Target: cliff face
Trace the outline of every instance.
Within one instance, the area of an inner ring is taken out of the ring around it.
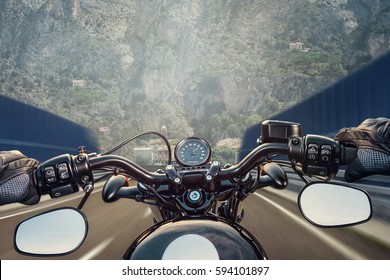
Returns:
[[[0,4],[0,55],[1,67],[0,78],[2,93],[64,115],[94,128],[115,123],[127,123],[128,129],[157,129],[163,125],[174,129],[178,137],[195,131],[210,136],[212,129],[203,127],[197,123],[212,120],[212,116],[235,115],[238,121],[244,121],[245,117],[254,114],[265,117],[306,97],[388,50],[390,45],[390,2],[386,0],[327,0],[197,1],[147,0],[143,1],[111,0],[2,0]],[[71,81],[75,79],[84,79],[87,84],[87,88],[73,89]],[[293,42],[303,43],[303,50],[290,49]]]

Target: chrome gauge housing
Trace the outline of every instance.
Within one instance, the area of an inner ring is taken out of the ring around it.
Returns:
[[[178,164],[184,166],[201,166],[207,163],[211,156],[211,148],[209,143],[205,140],[201,138],[197,137],[191,137],[184,139],[177,144],[175,148],[174,153],[175,159]]]

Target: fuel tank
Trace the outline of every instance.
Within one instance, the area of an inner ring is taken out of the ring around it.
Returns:
[[[267,258],[264,250],[252,235],[241,226],[224,219],[213,217],[186,217],[157,224],[148,229],[137,238],[130,246],[123,258],[126,259],[161,260],[167,259],[180,260],[212,260],[255,259],[265,259]]]

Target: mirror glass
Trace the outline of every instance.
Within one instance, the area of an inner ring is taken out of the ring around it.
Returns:
[[[28,219],[19,224],[16,230],[15,237],[15,245],[17,249],[23,253],[41,255],[52,255],[68,253],[78,248],[85,239],[88,230],[85,216],[78,210],[74,208],[63,208],[52,211],[43,213]]]
[[[364,222],[371,218],[371,202],[369,197],[364,191],[344,185],[340,185],[331,183],[324,183],[312,183],[306,186],[299,195],[299,208],[306,219],[312,223],[318,226],[330,227],[350,225]]]

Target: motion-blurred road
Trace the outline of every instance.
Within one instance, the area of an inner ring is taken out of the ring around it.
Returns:
[[[386,189],[386,180],[377,186],[369,188],[373,199],[374,209],[374,218],[366,224],[346,228],[330,229],[317,228],[302,218],[296,203],[297,192],[304,185],[295,177],[291,175],[288,190],[278,191],[267,188],[259,191],[248,198],[245,203],[245,217],[242,225],[256,236],[265,249],[270,259],[390,259],[390,234],[389,193]],[[55,257],[50,259],[120,259],[134,238],[152,224],[152,217],[148,207],[139,203],[123,199],[114,203],[106,204],[101,200],[101,187],[97,186],[83,209],[89,221],[89,232],[86,240],[79,250],[67,256]],[[13,247],[13,236],[16,225],[25,218],[48,209],[64,206],[77,206],[83,196],[82,192],[62,198],[53,200],[45,198],[39,205],[31,206],[8,205],[0,207],[0,259],[36,259],[36,257],[29,257],[18,254]],[[366,185],[363,180],[361,187]]]

